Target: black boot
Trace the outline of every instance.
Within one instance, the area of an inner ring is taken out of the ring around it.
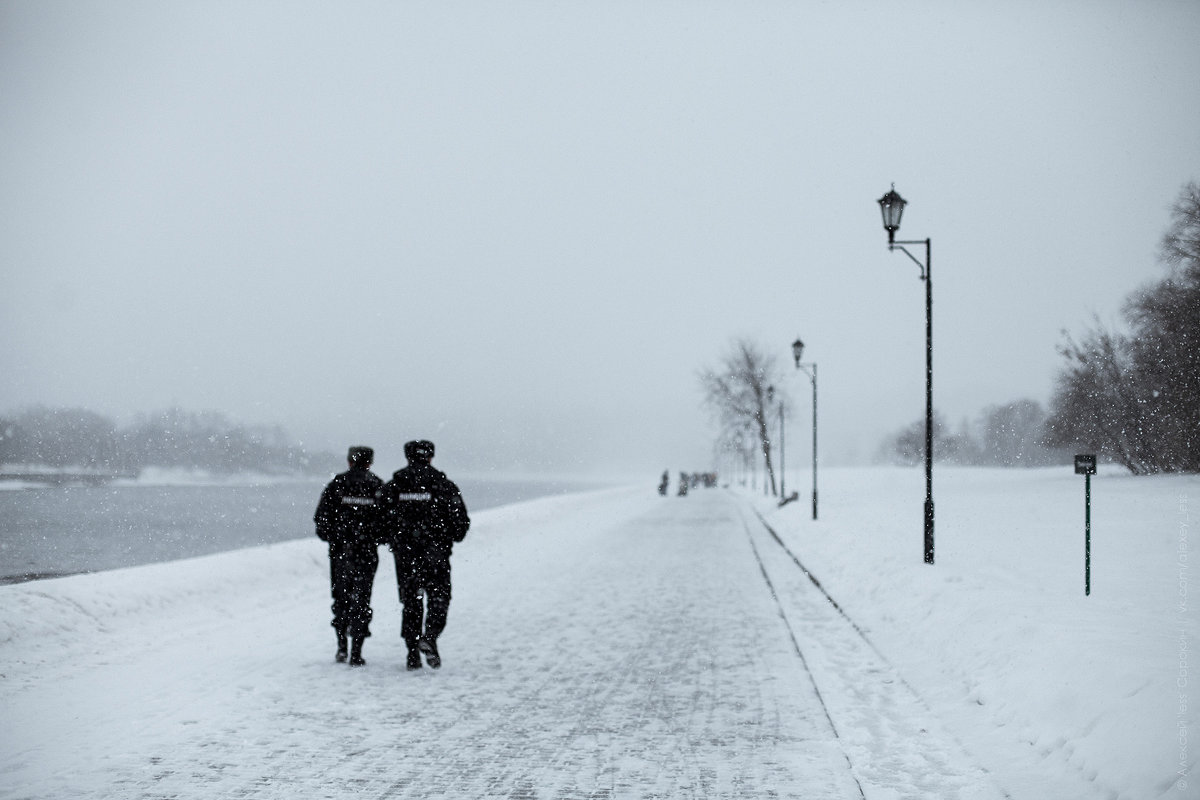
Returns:
[[[420,652],[416,649],[409,649],[407,655],[407,661],[406,666],[409,671],[423,669],[423,666]]]
[[[346,633],[342,630],[337,630],[337,651],[335,657],[336,663],[343,663],[347,661],[347,649],[348,645]]]
[[[438,669],[441,665],[441,661],[436,644],[436,640],[422,637],[418,642],[418,646],[421,652],[425,654],[426,660],[429,666],[434,669]]]
[[[364,639],[360,637],[354,637],[351,642],[351,648],[349,662],[349,666],[364,666],[365,662],[362,656],[362,648]]]

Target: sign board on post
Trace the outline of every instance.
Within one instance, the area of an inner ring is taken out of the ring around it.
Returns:
[[[1090,476],[1096,473],[1096,454],[1079,454],[1074,457],[1075,474],[1085,475],[1085,595],[1090,595],[1091,584],[1090,579]]]

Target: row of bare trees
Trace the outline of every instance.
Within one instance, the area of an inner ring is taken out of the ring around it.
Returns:
[[[1070,446],[1054,446],[1049,442],[1048,414],[1039,401],[1025,398],[1008,403],[989,406],[973,420],[964,420],[952,431],[941,414],[935,411],[933,431],[934,451],[938,461],[973,466],[1033,467],[1072,463],[1074,451]],[[877,460],[887,463],[915,466],[924,462],[925,419],[922,417],[884,440],[877,453]]]
[[[776,357],[752,341],[741,339],[735,341],[720,363],[701,372],[700,379],[705,403],[714,413],[719,425],[718,451],[740,455],[761,454],[770,494],[778,496],[772,456],[772,442],[768,427],[768,414],[776,401],[787,403],[782,374]]]

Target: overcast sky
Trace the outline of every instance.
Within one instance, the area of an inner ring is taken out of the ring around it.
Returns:
[[[374,443],[384,469],[401,466],[400,444],[418,435],[436,440],[444,469],[647,473],[709,467],[713,434],[695,376],[741,335],[776,349],[797,401],[788,452],[808,453],[808,378],[791,370],[789,344],[800,335],[820,369],[822,452],[828,464],[871,456],[882,436],[924,415],[924,290],[915,264],[887,248],[876,201],[893,183],[909,202],[901,237],[933,240],[935,405],[953,422],[1015,398],[1050,399],[1061,329],[1083,330],[1094,312],[1113,322],[1127,293],[1162,274],[1155,253],[1181,185],[1200,176],[1200,4],[1194,0],[975,2],[543,2],[467,3],[17,2],[0,2],[0,413],[35,404],[86,407],[119,418],[170,406],[226,412],[243,423],[277,423],[316,448]]]

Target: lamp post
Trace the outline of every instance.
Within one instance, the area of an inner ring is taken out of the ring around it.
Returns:
[[[934,507],[932,483],[933,457],[933,415],[932,382],[933,377],[932,342],[931,239],[899,241],[895,240],[895,233],[899,228],[904,208],[907,203],[895,190],[893,184],[892,189],[877,201],[880,206],[884,228],[888,234],[888,251],[899,249],[921,268],[920,279],[925,282],[926,308],[926,419],[925,452],[926,490],[924,509],[924,562],[934,564]],[[909,252],[903,245],[925,245],[925,258],[924,263]]]
[[[787,503],[788,497],[786,490],[785,437],[785,423],[784,402],[781,395],[779,406],[780,442],[780,505]]]
[[[767,401],[766,408],[763,412],[763,419],[764,429],[769,423],[769,409],[773,404],[775,389],[772,384],[767,390]],[[764,475],[764,496],[769,496],[769,489],[766,475]],[[768,467],[770,466],[768,462]]]
[[[779,449],[780,461],[780,498],[778,505],[781,507],[797,499],[798,495],[794,492],[789,496],[786,491],[785,433],[785,400],[781,393],[778,406],[780,430],[780,445]]]
[[[738,475],[737,480],[742,486],[746,486],[745,457],[742,444],[742,432],[738,431],[734,436],[732,441],[733,451],[737,453],[733,458],[733,463]]]
[[[798,338],[792,345],[792,349],[796,368],[804,371],[810,378],[813,393],[812,398],[812,473],[813,477],[812,500],[812,520],[818,520],[818,459],[817,434],[818,430],[817,403],[817,365],[814,361],[802,365],[801,360],[804,347],[804,343]],[[811,367],[811,371],[807,368]]]

